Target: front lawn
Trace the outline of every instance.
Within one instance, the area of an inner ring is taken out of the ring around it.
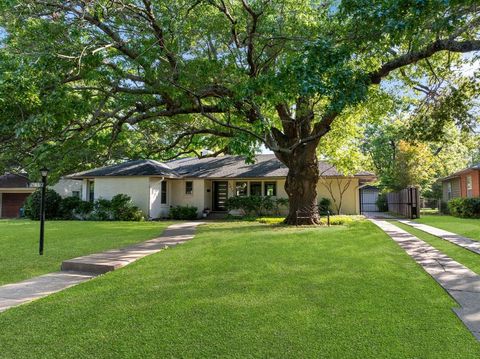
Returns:
[[[168,223],[164,222],[112,222],[68,221],[47,221],[45,228],[45,248],[43,257],[38,255],[39,230],[39,222],[26,220],[0,220],[0,285],[11,283],[49,272],[58,271],[63,260],[115,248],[119,248],[159,236]]]
[[[452,232],[457,234],[465,236],[475,240],[480,240],[480,219],[471,219],[461,218],[445,215],[427,215],[415,220],[416,222],[425,224],[429,225]]]
[[[214,223],[201,227],[195,240],[142,259],[129,266],[38,301],[0,313],[0,352],[2,358],[339,358],[480,358],[480,346],[451,310],[455,303],[398,245],[367,220],[345,226],[310,228],[294,228],[242,222]]]

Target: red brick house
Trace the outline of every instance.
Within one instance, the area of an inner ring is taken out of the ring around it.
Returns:
[[[443,193],[442,199],[446,202],[453,198],[462,197],[480,197],[480,163],[479,163],[468,168],[464,169],[442,179],[441,178]]]
[[[20,215],[20,210],[23,206],[26,199],[36,188],[31,187],[28,178],[24,175],[8,173],[0,176],[0,218],[18,218]]]

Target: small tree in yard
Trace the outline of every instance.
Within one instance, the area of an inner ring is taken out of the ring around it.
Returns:
[[[285,223],[319,224],[316,187],[319,179],[317,150],[322,153],[321,141],[335,125],[341,128],[348,124],[348,114],[367,107],[381,96],[384,88],[377,86],[386,80],[396,80],[396,86],[411,86],[413,79],[434,79],[438,70],[461,65],[465,59],[454,54],[480,50],[479,29],[480,20],[477,1],[450,2],[437,0],[425,1],[320,1],[300,0],[262,1],[240,0],[161,1],[157,0],[62,1],[12,0],[0,4],[0,16],[8,35],[0,51],[0,98],[5,99],[0,114],[1,163],[11,163],[18,153],[23,153],[26,165],[36,159],[50,159],[60,172],[94,155],[100,161],[130,157],[170,157],[197,152],[201,148],[210,147],[216,152],[246,154],[249,160],[260,143],[269,148],[288,169],[285,189],[289,199],[289,212]],[[297,222],[297,210],[309,214]]]
[[[332,199],[332,203],[336,213],[341,214],[342,205],[343,205],[344,196],[346,192],[350,187],[352,183],[352,178],[339,178],[337,177],[333,179],[321,177],[320,182],[326,189],[330,195]]]

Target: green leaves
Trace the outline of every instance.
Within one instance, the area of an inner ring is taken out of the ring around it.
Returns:
[[[423,95],[417,89],[413,99],[399,96],[414,89],[439,83],[467,60],[459,56],[434,56],[398,71],[394,65],[378,77],[371,75],[400,56],[418,51],[439,38],[447,38],[460,31],[462,40],[476,38],[478,28],[471,7],[476,1],[410,0],[369,1],[365,0],[327,1],[292,0],[270,1],[150,1],[95,1],[76,6],[77,2],[43,2],[25,0],[1,2],[0,24],[9,33],[0,52],[0,166],[31,168],[46,160],[58,175],[81,165],[87,167],[106,162],[138,157],[168,159],[176,155],[194,155],[202,149],[246,155],[250,161],[263,141],[272,148],[282,147],[285,153],[304,141],[316,141],[325,134],[316,130],[332,131],[320,141],[319,154],[335,161],[346,171],[353,171],[364,159],[358,149],[365,123],[378,122],[384,113],[391,112],[395,101],[418,106]],[[479,88],[459,80],[449,87],[442,83],[441,94],[418,113],[418,121],[411,120],[411,128],[422,137],[438,138],[446,125],[454,122],[467,128],[473,127],[477,118],[467,107]],[[385,88],[373,88],[388,74],[393,83],[387,96]],[[283,119],[277,108],[286,108]]]

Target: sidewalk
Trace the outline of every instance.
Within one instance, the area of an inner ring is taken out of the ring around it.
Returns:
[[[204,222],[187,222],[185,223],[175,224],[171,225],[164,231],[160,237],[121,249],[108,251],[72,259],[64,261],[61,266],[61,272],[51,273],[26,280],[21,282],[0,286],[0,312],[4,311],[12,307],[20,305],[52,294],[94,278],[98,275],[121,268],[135,261],[144,257],[158,252],[167,247],[183,243],[194,238],[196,227]]]
[[[398,219],[399,222],[410,226],[414,228],[422,231],[450,242],[473,252],[480,255],[480,242],[472,240],[472,239],[465,237],[459,235],[451,232],[427,225],[414,222],[408,220]]]

